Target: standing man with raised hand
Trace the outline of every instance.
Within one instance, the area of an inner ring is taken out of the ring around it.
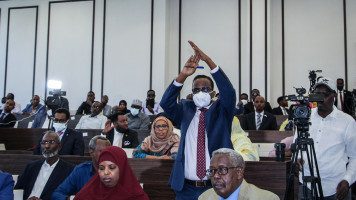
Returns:
[[[199,49],[192,41],[188,41],[196,53],[188,59],[177,79],[172,82],[164,94],[160,104],[168,115],[181,129],[181,141],[169,182],[176,195],[176,199],[195,200],[205,191],[211,187],[211,183],[206,176],[205,171],[209,168],[211,155],[214,150],[225,147],[233,149],[231,139],[231,126],[234,114],[236,99],[236,93],[231,83],[220,67],[215,64],[212,59]],[[203,75],[198,75],[194,78],[192,91],[193,93],[193,100],[184,99],[177,103],[177,98],[187,77],[195,73],[197,67],[200,59],[204,61],[211,69],[211,73],[218,87],[220,93],[220,97],[213,105],[211,99],[215,96],[214,83],[210,77]]]

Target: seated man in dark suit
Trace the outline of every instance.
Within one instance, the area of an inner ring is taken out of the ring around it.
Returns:
[[[13,110],[15,106],[15,102],[13,100],[9,99],[5,102],[4,108],[1,112],[0,117],[0,127],[9,127],[11,128],[15,126],[17,118],[11,113],[11,110]]]
[[[47,131],[41,141],[42,154],[45,159],[39,160],[28,164],[18,179],[15,189],[24,189],[23,199],[28,199],[35,200],[39,199],[46,200],[50,200],[53,192],[66,178],[72,171],[74,167],[72,164],[63,161],[59,158],[58,153],[61,149],[61,145],[59,137],[56,133],[52,131]]]
[[[245,114],[247,114],[255,111],[255,110],[254,107],[255,109],[254,102],[256,97],[259,96],[260,96],[260,91],[257,89],[253,89],[251,92],[251,101],[246,104],[245,107]],[[266,111],[270,113],[272,113],[272,109],[269,102],[265,102],[265,106],[264,111]]]
[[[246,114],[246,108],[245,110],[246,105],[248,102],[248,95],[246,93],[242,93],[240,96],[240,99],[236,106],[236,108],[235,115],[239,115]]]
[[[55,111],[53,125],[54,130],[59,136],[62,148],[59,152],[59,155],[79,155],[83,156],[84,154],[84,142],[82,133],[72,129],[68,128],[67,127],[68,124],[70,119],[70,114],[68,110],[63,108],[60,108]],[[42,155],[40,142],[42,141],[43,135],[42,135],[40,139],[33,152],[34,155]]]
[[[344,90],[344,81],[342,78],[338,78],[337,81],[337,98],[335,98],[335,100],[334,105],[340,110],[350,115],[352,115],[352,94],[350,91]]]
[[[92,138],[89,143],[89,151],[92,161],[88,161],[80,164],[75,167],[72,172],[53,193],[52,200],[64,200],[69,196],[77,194],[84,186],[93,176],[98,170],[98,162],[99,156],[102,150],[108,146],[112,146],[109,140],[103,136],[97,135]]]
[[[107,122],[105,128],[102,132],[110,142],[113,146],[117,146],[123,148],[135,148],[139,145],[138,136],[137,132],[133,130],[128,128],[128,124],[127,117],[124,113],[120,112],[113,114]],[[110,126],[112,122],[113,126]]]
[[[273,108],[273,112],[271,112],[275,115],[289,115],[288,103],[285,98],[286,97],[282,96],[278,98],[277,101],[279,105],[278,107]]]
[[[265,101],[263,97],[261,96],[257,96],[254,103],[255,107],[255,112],[250,113],[246,115],[245,114],[245,119],[243,121],[242,126],[243,130],[277,130],[277,125],[276,118],[274,115],[264,111],[265,105]]]
[[[83,114],[87,115],[91,114],[91,109],[93,102],[94,104],[95,97],[95,93],[93,91],[89,91],[87,95],[87,100],[82,103],[79,107],[76,113],[76,115],[83,115]]]

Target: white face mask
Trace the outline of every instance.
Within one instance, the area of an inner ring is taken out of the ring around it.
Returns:
[[[55,132],[61,132],[67,127],[67,123],[53,123],[53,127],[55,130]]]
[[[193,100],[196,106],[200,108],[205,107],[209,105],[211,101],[211,97],[209,93],[201,92],[201,91],[198,93],[193,95]]]
[[[131,108],[130,111],[133,116],[135,116],[139,113],[139,109],[133,108]]]
[[[245,105],[249,102],[246,100],[241,100],[242,104]]]

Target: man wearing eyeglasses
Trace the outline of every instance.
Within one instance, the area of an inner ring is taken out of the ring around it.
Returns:
[[[213,152],[213,156],[211,160],[209,169],[206,170],[206,175],[210,178],[213,188],[208,190],[202,194],[199,198],[199,200],[233,200],[240,199],[238,200],[250,199],[279,200],[279,197],[275,194],[269,191],[258,188],[252,184],[248,184],[244,179],[244,175],[245,163],[241,155],[237,152],[231,149],[222,148]]]
[[[162,109],[160,106],[158,101],[157,103],[155,100],[155,91],[153,90],[148,90],[147,95],[146,101],[142,103],[143,111],[146,115],[156,115],[164,111]]]
[[[63,161],[59,158],[58,153],[61,149],[61,145],[59,137],[56,133],[52,131],[47,131],[44,136],[40,143],[44,159],[30,163],[26,167],[22,173],[19,177],[16,185],[14,189],[23,189],[23,199],[27,199],[34,200],[41,199],[45,200],[47,199],[51,199],[52,194],[57,187],[61,184],[72,171],[74,167],[72,164]]]
[[[231,126],[235,110],[236,96],[235,90],[229,80],[220,67],[215,64],[212,59],[199,49],[192,41],[188,41],[196,53],[188,59],[178,77],[169,86],[163,96],[161,102],[161,106],[167,114],[181,129],[181,141],[169,182],[176,195],[176,199],[189,200],[196,200],[205,191],[211,187],[211,183],[205,175],[205,171],[209,165],[212,152],[217,149],[225,147],[233,149],[231,139]],[[194,74],[201,58],[209,67],[211,74],[217,84],[220,94],[220,98],[213,104],[212,99],[215,95],[213,80],[209,77],[204,75],[199,75],[194,78],[192,86],[193,100],[187,99],[183,99],[177,104],[177,98],[182,88],[183,84],[188,77]]]
[[[351,116],[337,109],[334,103],[337,97],[337,88],[334,80],[326,77],[319,79],[315,86],[314,93],[324,95],[324,102],[318,102],[317,107],[312,109],[310,119],[311,125],[309,128],[310,138],[313,138],[316,157],[318,165],[324,199],[351,199],[351,195],[349,192],[349,186],[356,181],[356,136],[355,132],[356,128],[356,122]],[[307,161],[303,162],[304,176],[310,176],[309,166]],[[299,194],[299,199],[303,198],[303,190],[300,185]],[[302,169],[300,160],[298,160],[298,166],[297,170],[301,171]],[[300,173],[299,179],[302,183],[302,173]],[[303,159],[307,158],[305,152],[303,152]],[[310,189],[310,185],[308,183],[308,188]],[[306,191],[310,194],[310,190]]]
[[[78,123],[75,128],[76,129],[103,129],[105,128],[105,124],[107,120],[107,117],[103,115],[100,114],[102,110],[102,106],[101,102],[96,101],[92,104],[91,109],[91,113],[92,114],[81,117]]]
[[[70,120],[70,114],[68,110],[64,108],[59,108],[54,112],[53,127],[55,132],[59,137],[59,139],[61,143],[61,148],[59,152],[60,155],[79,155],[83,156],[84,154],[84,142],[82,133],[78,131],[71,129],[67,127]],[[40,142],[41,142],[43,137],[44,137],[44,134],[42,134],[37,145],[36,146],[33,152],[34,155],[41,155],[42,153]]]

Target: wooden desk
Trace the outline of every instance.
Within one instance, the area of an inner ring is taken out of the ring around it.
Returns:
[[[6,150],[25,150],[32,149],[38,142],[43,132],[47,131],[47,129],[31,128],[0,128],[0,143],[4,143]],[[101,134],[101,130],[97,129],[76,129],[83,134],[84,143],[85,147],[84,152],[87,153],[89,152],[88,146],[91,139],[93,136]],[[134,130],[138,132],[138,139],[140,143],[150,134],[150,130]]]
[[[260,130],[258,131],[254,130],[245,131],[248,133],[248,137],[249,137],[252,143],[276,143],[280,142],[283,139],[294,135],[293,131],[286,131],[268,130]]]
[[[130,158],[129,162],[132,169],[139,182],[144,184],[143,186],[144,190],[151,199],[162,199],[166,200],[175,198],[174,192],[168,187],[168,182],[173,164],[175,160],[164,160],[140,159]],[[245,177],[246,181],[259,187],[276,193],[283,200],[287,177],[289,171],[290,161],[285,162],[265,161],[261,161],[259,162],[246,162]],[[0,154],[0,170],[13,174],[20,174],[27,164],[28,163],[42,158],[42,156],[29,155],[25,154]],[[74,164],[78,164],[86,161],[90,161],[92,157],[84,156],[60,156],[63,160]]]

